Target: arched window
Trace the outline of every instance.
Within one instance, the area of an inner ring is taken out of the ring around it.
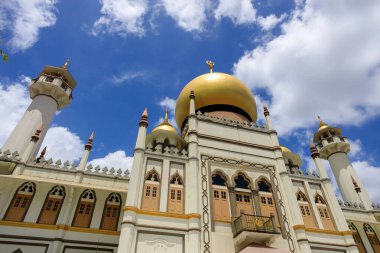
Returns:
[[[93,212],[96,200],[95,192],[91,190],[85,190],[82,194],[79,200],[74,218],[73,225],[71,226],[88,228],[90,225]]]
[[[35,184],[31,182],[26,182],[20,186],[16,192],[10,205],[7,211],[4,219],[10,221],[23,221],[35,193]]]
[[[106,230],[117,230],[119,217],[120,213],[121,203],[121,198],[120,194],[116,193],[111,193],[106,200],[102,218],[101,227],[99,228]]]
[[[353,233],[353,238],[357,246],[359,253],[366,253],[366,250],[362,240],[355,225],[351,222],[350,223],[349,221],[348,226]]]
[[[177,172],[175,175],[173,175],[170,181],[169,190],[168,212],[175,213],[183,213],[184,193],[183,179],[182,178]]]
[[[65,192],[64,187],[60,186],[55,186],[49,192],[45,200],[45,202],[41,210],[39,218],[37,222],[39,223],[46,224],[56,224],[57,219],[65,196]]]
[[[257,184],[257,186],[259,190],[259,196],[261,215],[264,216],[270,217],[270,216],[274,217],[274,224],[278,227],[280,227],[280,225],[277,213],[276,206],[274,202],[274,198],[272,192],[272,187],[270,183],[265,179],[264,178],[260,180],[259,180]]]
[[[215,220],[224,221],[230,221],[230,207],[228,195],[227,182],[226,178],[222,174],[217,172],[217,173],[212,176],[212,190],[214,217]]]
[[[249,187],[250,181],[244,174],[240,173],[234,179],[236,190],[235,194],[236,202],[236,210],[238,216],[242,213],[247,214],[254,214],[253,207],[252,194]]]
[[[316,206],[318,210],[323,226],[324,229],[329,230],[335,230],[334,224],[332,218],[325,201],[321,195],[317,194],[316,193],[315,200]]]
[[[303,192],[299,191],[297,194],[297,199],[301,212],[305,226],[305,227],[310,228],[316,228],[316,224],[313,215],[312,210],[310,206],[310,204],[306,196]]]
[[[374,252],[376,253],[380,253],[380,243],[378,238],[375,232],[372,227],[368,224],[367,223],[363,225],[364,230],[370,243],[372,247]]]
[[[142,209],[147,210],[153,211],[157,211],[159,207],[159,202],[160,180],[157,172],[156,172],[154,168],[152,171],[148,173],[145,179],[145,183],[144,188],[142,200]]]

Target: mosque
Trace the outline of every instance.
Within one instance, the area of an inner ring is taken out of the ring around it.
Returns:
[[[144,111],[139,122],[131,173],[124,169],[101,167],[87,162],[92,148],[93,133],[84,147],[82,159],[77,163],[44,158],[46,150],[37,153],[56,112],[71,104],[76,84],[75,80],[68,70],[67,63],[61,67],[46,66],[38,76],[32,80],[29,89],[32,102],[0,151],[0,252],[5,253],[180,253],[286,253],[315,253],[324,252],[369,253],[380,253],[380,205],[372,203],[363,184],[349,161],[350,144],[340,128],[328,125],[321,120],[310,143],[310,154],[316,167],[311,171],[303,171],[301,157],[280,144],[268,107],[264,106],[265,125],[257,123],[257,107],[254,96],[243,82],[231,75],[213,72],[213,62],[207,61],[210,72],[196,77],[187,84],[178,96],[175,115],[179,132],[169,123],[167,113],[162,123],[147,134],[148,112]],[[322,159],[329,162],[343,199],[337,198]]]

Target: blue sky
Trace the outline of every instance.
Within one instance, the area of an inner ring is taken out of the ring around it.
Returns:
[[[149,0],[79,1],[9,0],[0,2],[0,45],[9,55],[9,63],[0,62],[0,119],[6,123],[1,126],[0,143],[4,141],[29,103],[26,90],[28,78],[34,78],[45,65],[61,66],[69,58],[69,70],[78,83],[72,104],[55,117],[52,128],[45,141],[52,157],[75,160],[81,155],[83,145],[92,131],[95,131],[94,147],[90,159],[97,163],[125,167],[130,165],[139,119],[144,108],[148,107],[150,130],[158,123],[166,107],[173,111],[174,102],[183,87],[193,78],[208,71],[204,61],[209,58],[216,62],[215,71],[230,73],[241,79],[252,89],[260,108],[263,100],[267,101],[282,144],[301,154],[307,167],[314,167],[309,158],[307,142],[319,125],[316,117],[319,113],[327,123],[340,127],[352,143],[351,159],[359,174],[368,186],[370,194],[376,201],[380,201],[376,179],[380,177],[380,152],[379,148],[380,78],[380,26],[380,5],[374,1],[344,1],[310,0],[282,1],[218,0],[212,1],[190,0]]]

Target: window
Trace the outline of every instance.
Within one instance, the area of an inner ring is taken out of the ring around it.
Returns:
[[[219,191],[218,190],[214,190],[214,198],[219,198]]]
[[[48,224],[55,225],[59,215],[59,214],[65,195],[64,187],[62,186],[55,186],[49,192],[46,198],[45,203],[42,208],[37,222],[43,224]]]
[[[333,221],[330,216],[328,210],[328,208],[326,202],[322,196],[318,194],[316,194],[315,198],[315,202],[318,209],[318,212],[321,218],[322,224],[324,229],[331,230],[335,230],[335,227]]]
[[[261,202],[262,204],[266,204],[266,198],[262,196],[261,198]]]
[[[105,206],[102,218],[101,227],[99,228],[106,230],[117,230],[120,211],[121,205],[121,198],[120,194],[116,193],[111,193],[107,198],[105,204]]]
[[[177,171],[171,178],[170,181],[169,189],[170,193],[170,198],[168,202],[168,211],[172,213],[183,213],[183,199],[182,195],[183,191],[183,180],[181,176]]]
[[[269,197],[267,198],[268,202],[269,205],[273,205],[273,201],[272,197]]]
[[[146,175],[144,189],[145,194],[142,199],[142,203],[141,208],[145,210],[157,211],[158,210],[159,200],[160,179],[158,174],[156,170],[154,168]]]
[[[369,241],[371,245],[373,250],[375,253],[379,253],[380,251],[380,243],[375,231],[373,229],[369,224],[364,224],[363,227]]]
[[[306,228],[316,228],[316,225],[314,217],[312,212],[310,206],[308,199],[304,193],[300,191],[296,194],[298,202],[303,219]]]
[[[73,224],[71,226],[88,228],[90,225],[94,208],[95,206],[96,199],[95,192],[91,190],[85,190],[82,194],[79,200],[76,213],[74,217]]]
[[[9,206],[4,219],[6,220],[13,221],[23,221],[26,214],[28,210],[34,195],[35,191],[35,184],[30,182],[26,182],[20,186],[16,192],[10,205]]]
[[[226,178],[222,175],[219,173],[217,173],[213,175],[212,178],[212,183],[213,185],[226,186]]]
[[[226,199],[227,197],[226,192],[224,191],[221,192],[221,197],[222,199]]]
[[[244,174],[237,174],[239,175],[235,178],[234,182],[235,180],[235,187],[245,189],[249,189],[249,181],[245,176]]]
[[[242,195],[240,194],[236,194],[236,201],[238,202],[242,202]]]
[[[252,202],[250,200],[250,196],[248,195],[244,195],[244,202],[248,203]]]

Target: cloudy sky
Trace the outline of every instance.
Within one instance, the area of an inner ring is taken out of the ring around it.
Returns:
[[[162,119],[165,108],[169,109],[172,119],[176,99],[183,86],[193,78],[208,71],[204,61],[209,58],[216,62],[215,71],[230,73],[242,79],[252,90],[260,107],[263,100],[268,103],[281,143],[301,155],[304,160],[304,168],[313,168],[306,143],[318,126],[317,115],[321,115],[327,123],[343,128],[343,132],[352,142],[351,160],[375,202],[380,202],[380,192],[376,183],[380,177],[380,136],[378,132],[380,125],[380,1],[366,0],[307,0],[284,1],[268,0],[103,0],[99,1],[13,0],[0,1],[0,48],[9,54],[9,63],[0,62],[0,145],[4,142],[30,102],[27,86],[31,78],[35,77],[45,65],[61,66],[66,59],[70,59],[69,70],[78,82],[72,105],[57,114],[44,142],[48,147],[47,156],[67,160],[78,160],[89,135],[95,130],[94,148],[89,159],[102,166],[129,168],[137,131],[138,121],[143,109],[147,106],[149,113],[150,130]]]

